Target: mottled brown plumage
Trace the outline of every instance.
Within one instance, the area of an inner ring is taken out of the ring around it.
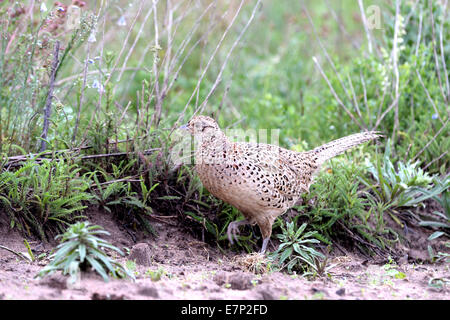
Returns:
[[[325,161],[355,146],[378,137],[377,132],[367,132],[355,134],[336,140],[306,152],[296,152],[272,145],[259,143],[235,142],[230,141],[212,118],[204,116],[196,116],[190,120],[187,127],[198,143],[195,155],[195,168],[204,186],[215,196],[237,208],[244,215],[245,220],[230,223],[228,230],[228,236],[231,243],[236,235],[239,226],[245,224],[257,224],[262,232],[263,240],[262,252],[264,252],[271,234],[274,220],[297,202],[303,193],[308,192],[314,175]]]

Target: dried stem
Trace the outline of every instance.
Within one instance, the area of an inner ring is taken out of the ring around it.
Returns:
[[[393,43],[392,56],[393,65],[395,81],[395,85],[394,90],[395,94],[394,115],[394,122],[392,134],[392,141],[395,141],[395,135],[397,130],[399,126],[399,104],[398,106],[399,98],[399,81],[398,58],[398,35],[400,27],[399,23],[400,21],[400,10],[401,0],[396,0],[395,26]]]
[[[359,126],[362,131],[364,128],[349,110],[342,101],[337,94],[334,89],[328,78],[317,60],[318,59],[314,56],[312,57],[313,61],[320,72],[322,76],[327,83],[333,95],[338,103],[344,110],[349,116],[353,121],[353,122]]]
[[[82,86],[78,103],[78,109],[77,114],[76,121],[72,138],[72,144],[74,143],[76,138],[80,120],[82,107],[84,100],[84,96],[86,85],[87,80],[87,76],[88,62],[90,54],[90,43],[88,43],[87,46],[87,55],[85,59],[83,74],[83,82]]]
[[[412,160],[413,163],[425,150],[426,150],[442,131],[446,128],[449,121],[449,119],[447,119],[445,123],[442,126],[436,133],[433,137],[433,138],[429,140],[425,146],[416,154]]]
[[[124,43],[118,56],[117,57],[113,67],[109,76],[106,80],[104,85],[106,88],[106,86],[109,82],[114,72],[115,71],[125,49],[129,39],[130,35],[131,35],[138,18],[140,15],[142,11],[143,6],[145,2],[144,0],[141,0],[139,8],[137,11],[132,23],[129,29],[125,38]]]
[[[131,47],[128,51],[123,63],[119,74],[116,81],[120,81],[124,71],[126,70],[126,66],[129,59],[134,50],[134,49],[142,34],[144,27],[150,16],[153,11],[153,5],[148,11],[143,21]]]
[[[155,38],[154,43],[154,47],[155,53],[154,51],[153,71],[155,78],[154,88],[155,94],[155,111],[151,119],[150,128],[153,124],[157,127],[159,123],[161,114],[162,104],[162,100],[160,94],[159,83],[158,74],[159,76],[158,67],[158,63],[157,58],[159,46],[159,33],[157,15],[157,10],[156,6],[157,0],[153,0],[154,25]]]
[[[328,7],[331,12],[333,17],[338,25],[340,30],[342,34],[344,34],[348,41],[349,40],[350,41],[352,45],[355,49],[359,50],[360,46],[360,45],[356,39],[349,34],[340,18],[332,6],[329,0],[326,0],[327,7]]]
[[[354,104],[356,112],[362,124],[366,130],[368,130],[367,126],[365,123],[361,113],[359,107],[356,95],[350,75],[348,75],[348,79],[353,97]]]
[[[210,66],[212,61],[216,55],[224,40],[229,31],[233,25],[236,19],[239,14],[242,7],[245,1],[246,0],[241,0],[241,1],[237,10],[231,21],[224,32],[216,47],[210,57],[200,77],[197,82],[196,86],[193,92],[187,102],[184,108],[173,127],[173,129],[177,126],[179,122],[184,115],[192,100],[196,93],[199,89],[204,77]],[[259,0],[258,3],[259,5]]]
[[[59,61],[59,57],[58,59],[59,54],[60,44],[59,40],[56,40],[53,55],[53,60],[50,79],[49,88],[46,101],[43,126],[43,130],[41,136],[41,140],[42,138],[40,150],[42,152],[46,150],[47,145],[47,141],[46,141],[48,133],[50,119],[51,113],[51,107],[53,95],[54,86],[56,71],[58,67]]]
[[[445,59],[444,55],[443,36],[443,27],[445,19],[446,14],[444,12],[444,17],[442,20],[440,27],[440,45],[441,57],[444,73],[444,77],[446,85],[447,91],[447,96],[444,95],[444,102],[445,100],[448,106],[448,104],[450,100],[450,88],[449,77],[448,73]],[[444,8],[447,8],[447,0],[446,0],[444,4]]]
[[[202,111],[205,107],[210,97],[216,89],[222,79],[222,75],[224,70],[233,51],[242,38],[255,16],[257,8],[258,8],[261,1],[262,0],[258,0],[254,7],[251,15],[246,24],[239,35],[234,42],[231,47],[227,54],[219,72],[218,76],[216,78],[215,82],[202,104],[194,113],[195,114]]]
[[[423,167],[423,170],[425,170],[434,163],[438,161],[446,155],[448,154],[448,151],[443,152],[439,157],[438,157],[429,162],[427,165]]]
[[[349,92],[346,87],[337,70],[333,61],[330,57],[326,49],[322,43],[319,36],[318,35],[315,27],[311,17],[308,10],[305,5],[303,5],[303,9],[305,13],[312,28],[315,37],[324,53],[327,60],[331,66],[340,84],[343,89],[345,94],[350,102],[352,99],[350,96]]]
[[[416,73],[418,77],[419,81],[425,92],[427,97],[431,104],[433,108],[441,123],[444,124],[444,122],[442,118],[439,113],[437,108],[436,105],[431,97],[429,92],[424,84],[421,76],[419,72],[416,69]]]
[[[441,92],[445,102],[447,102],[447,97],[444,92],[443,86],[442,85],[440,69],[439,60],[437,53],[436,45],[435,28],[434,17],[432,9],[432,1],[429,1],[430,18],[431,22],[432,30],[432,41],[433,51],[435,62],[435,67],[439,85]]]
[[[419,23],[418,34],[416,43],[415,56],[418,57],[418,52],[421,40],[422,27],[423,23],[423,12],[421,9],[419,17]]]
[[[362,0],[358,0],[358,2],[360,9],[361,15],[363,22],[364,29],[367,37],[368,45],[368,49],[370,54],[374,53],[373,52],[372,45],[372,36],[369,29],[368,30],[368,25],[367,20],[365,15],[364,6]]]

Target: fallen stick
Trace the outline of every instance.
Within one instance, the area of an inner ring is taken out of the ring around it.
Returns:
[[[6,158],[9,160],[2,167],[14,167],[21,166],[24,161],[32,159],[32,157],[37,155],[27,155],[25,156],[17,156]],[[79,157],[80,160],[86,160],[91,159],[111,157],[115,157],[122,156],[130,154],[135,153],[135,151],[131,152],[124,152],[110,153],[100,154],[88,155]],[[59,159],[54,159],[43,157],[39,157],[32,160],[39,162],[44,160],[59,161]],[[152,148],[154,149],[149,149],[142,151],[142,154],[147,155],[151,154],[155,151],[161,148]],[[67,150],[67,153],[71,151],[78,150],[76,149],[72,150]],[[52,153],[48,153],[47,155],[54,154]],[[60,153],[65,153],[64,151]]]

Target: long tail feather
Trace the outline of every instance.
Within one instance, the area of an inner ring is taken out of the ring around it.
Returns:
[[[330,142],[318,147],[312,150],[317,153],[318,159],[318,163],[321,164],[330,159],[340,154],[341,154],[347,150],[352,148],[365,142],[370,141],[377,138],[381,136],[380,132],[374,131],[368,131],[370,132],[365,132],[353,134]]]

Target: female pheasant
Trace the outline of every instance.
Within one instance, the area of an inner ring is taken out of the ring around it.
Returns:
[[[246,219],[230,223],[227,230],[228,239],[232,243],[238,231],[238,227],[245,224],[259,225],[263,238],[261,253],[264,253],[271,235],[273,222],[276,218],[294,205],[299,199],[302,193],[308,192],[314,175],[325,161],[344,152],[348,149],[379,137],[378,133],[373,131],[354,134],[328,143],[309,151],[303,152],[296,152],[276,146],[262,143],[231,142],[221,130],[215,120],[206,116],[194,116],[185,127],[190,131],[197,143],[195,154],[195,168],[204,186],[215,196],[237,208]]]

